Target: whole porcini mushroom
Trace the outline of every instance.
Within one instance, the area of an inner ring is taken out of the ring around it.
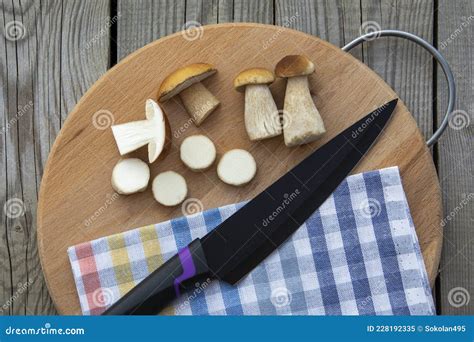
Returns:
[[[234,88],[238,91],[245,92],[245,126],[251,141],[264,139],[280,135],[282,133],[282,129],[278,110],[268,85],[276,79],[272,71],[262,68],[252,68],[243,71],[238,74],[234,80]]]
[[[180,97],[187,112],[193,119],[198,127],[220,103],[217,99],[201,82],[201,81],[218,72],[211,64],[203,63],[195,63],[176,70],[165,78],[161,84],[158,94],[158,98],[159,102],[164,102],[177,95]]]
[[[325,133],[325,129],[323,121],[314,103],[309,90],[308,76],[315,71],[314,65],[307,57],[300,55],[289,55],[280,60],[276,66],[275,73],[277,77],[287,78],[283,115],[288,117],[284,117],[284,124],[283,131],[285,144],[288,146],[294,146],[299,145],[313,141]]]
[[[148,145],[148,155],[149,163],[153,163],[160,155],[164,155],[171,143],[171,130],[166,115],[159,105],[155,101],[148,99],[145,106],[146,119],[112,126],[112,130],[120,155],[124,155],[136,150],[143,146]]]

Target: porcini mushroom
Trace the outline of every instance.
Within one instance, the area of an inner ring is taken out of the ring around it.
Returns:
[[[313,141],[325,133],[325,129],[323,121],[314,103],[309,90],[308,77],[315,70],[314,65],[307,57],[300,55],[289,55],[280,60],[276,66],[275,73],[278,77],[287,78],[283,115],[284,117],[284,125],[283,130],[285,145],[290,146],[299,145]]]
[[[193,119],[198,127],[219,104],[217,99],[201,82],[201,81],[218,72],[211,64],[203,63],[195,63],[179,69],[167,76],[163,81],[158,92],[158,98],[159,102],[164,102],[178,94],[182,101],[188,113]]]
[[[145,106],[146,119],[112,126],[112,131],[120,154],[123,155],[134,151],[143,146],[148,145],[148,158],[150,163],[154,162],[163,152],[168,150],[171,137],[169,124],[165,114],[160,107],[155,101],[148,99]]]
[[[234,80],[234,88],[238,91],[245,92],[245,127],[251,141],[264,139],[280,135],[282,131],[278,109],[273,98],[268,85],[272,83],[275,79],[273,72],[263,68],[252,68],[240,72]]]

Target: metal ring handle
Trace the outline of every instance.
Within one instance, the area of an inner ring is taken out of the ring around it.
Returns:
[[[410,33],[398,30],[381,30],[379,31],[375,31],[361,36],[355,39],[343,47],[342,48],[343,51],[349,51],[356,46],[366,41],[373,40],[381,37],[390,36],[402,38],[412,41],[421,46],[433,56],[440,65],[447,80],[448,84],[448,103],[445,115],[439,127],[428,140],[427,144],[429,148],[436,143],[447,127],[449,122],[449,115],[453,112],[455,101],[455,96],[456,90],[454,77],[451,68],[446,60],[436,48],[422,38]]]

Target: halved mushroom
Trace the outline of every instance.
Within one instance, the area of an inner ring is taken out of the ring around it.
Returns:
[[[158,92],[158,98],[159,102],[164,102],[179,94],[188,114],[192,117],[198,127],[219,104],[217,99],[201,82],[201,81],[218,72],[211,64],[203,63],[195,63],[179,69],[167,76],[163,81]]]
[[[150,177],[150,172],[148,164],[137,158],[120,159],[113,169],[111,182],[114,190],[121,194],[126,195],[144,191],[148,185]]]
[[[260,140],[280,135],[282,131],[279,114],[277,107],[268,86],[275,80],[274,74],[269,70],[262,68],[254,68],[245,70],[238,74],[234,81],[234,88],[241,92],[245,91],[245,124],[250,140]]]
[[[171,141],[171,136],[169,124],[166,115],[159,105],[154,101],[148,98],[145,108],[146,120],[135,121],[112,126],[112,131],[120,154],[124,155],[138,149],[143,146],[148,145],[148,158],[150,163],[154,162],[162,153],[167,151]]]
[[[289,55],[280,60],[276,66],[275,70],[275,74],[279,77],[287,78],[287,82],[286,89],[283,114],[284,118],[284,125],[283,130],[285,145],[290,146],[301,145],[315,140],[325,133],[325,129],[323,121],[314,103],[309,90],[308,77],[315,70],[314,65],[307,57],[300,55]]]

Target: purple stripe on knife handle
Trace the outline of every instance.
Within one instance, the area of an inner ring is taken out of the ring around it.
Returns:
[[[178,255],[183,269],[183,273],[174,280],[174,285],[176,296],[179,297],[180,295],[180,286],[182,282],[196,275],[196,268],[193,261],[191,251],[190,253],[189,247],[185,247],[178,252]]]

